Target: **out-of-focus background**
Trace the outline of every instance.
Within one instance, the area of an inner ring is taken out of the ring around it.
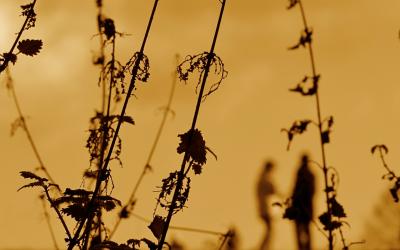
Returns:
[[[300,154],[307,151],[315,161],[320,161],[317,131],[311,127],[305,135],[296,137],[290,151],[286,151],[287,139],[281,128],[290,126],[295,119],[316,118],[315,101],[287,91],[311,71],[306,50],[287,51],[288,47],[297,42],[302,28],[299,10],[286,11],[287,1],[228,1],[215,53],[222,58],[229,73],[219,89],[202,104],[198,125],[208,145],[218,156],[218,160],[209,159],[202,174],[193,178],[188,207],[173,217],[172,225],[224,232],[234,225],[239,235],[241,249],[257,249],[263,237],[263,226],[257,212],[255,186],[265,160],[272,159],[278,164],[273,174],[276,187],[286,198],[290,195]],[[400,124],[399,72],[400,44],[398,33],[400,28],[399,1],[350,0],[326,1],[303,1],[309,23],[314,31],[314,48],[317,70],[321,74],[320,93],[323,116],[333,115],[335,120],[331,141],[327,148],[328,163],[340,172],[340,183],[337,199],[344,205],[351,227],[345,227],[346,240],[351,241],[367,240],[367,244],[354,246],[354,249],[375,249],[399,235],[399,210],[387,196],[388,184],[380,179],[384,171],[377,157],[370,154],[370,147],[378,143],[385,143],[389,148],[388,161],[395,170],[399,161],[398,128]],[[43,50],[33,58],[21,56],[11,70],[18,96],[29,126],[46,165],[61,187],[79,188],[83,171],[88,167],[89,157],[84,147],[90,118],[99,107],[98,68],[92,65],[92,60],[98,49],[95,1],[64,0],[54,1],[37,1],[37,26],[24,33],[23,39],[43,39]],[[113,166],[114,196],[122,200],[127,199],[143,167],[162,116],[160,109],[167,101],[175,64],[175,53],[185,56],[209,50],[219,11],[220,2],[216,0],[191,1],[171,0],[160,2],[146,48],[151,66],[149,83],[139,84],[127,111],[136,121],[136,126],[124,126],[122,130],[124,167]],[[33,170],[38,164],[22,130],[10,137],[11,124],[18,116],[3,75],[0,79],[0,148],[1,164],[0,249],[51,249],[52,245],[37,189],[16,191],[25,182],[17,173],[23,170]],[[155,171],[145,177],[134,213],[150,219],[156,202],[156,192],[162,178],[179,166],[182,157],[176,153],[178,135],[187,131],[191,122],[196,96],[194,79],[188,84],[178,83],[172,107],[177,116],[168,120],[152,164]],[[114,19],[118,31],[128,34],[117,41],[117,56],[123,63],[139,48],[153,1],[104,0],[104,14]],[[8,51],[23,21],[19,6],[30,1],[0,0],[0,53]],[[281,218],[283,212],[276,208],[273,212],[276,231],[273,241],[274,249],[295,249],[293,224]],[[169,235],[191,249],[206,249],[218,244],[219,237],[174,230]],[[143,221],[133,218],[123,223],[115,239],[121,242],[134,237],[153,237]],[[316,216],[324,211],[322,174],[316,166],[313,170],[317,177]],[[313,244],[316,249],[326,249],[325,237],[313,226]],[[63,244],[63,231],[55,216],[51,213],[59,243]],[[394,233],[387,239],[378,238]]]

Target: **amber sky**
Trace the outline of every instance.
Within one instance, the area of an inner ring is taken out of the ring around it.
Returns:
[[[218,91],[205,101],[200,113],[198,127],[203,133],[208,145],[218,156],[218,161],[209,159],[202,175],[194,177],[188,208],[173,218],[173,225],[206,229],[223,232],[233,225],[239,230],[242,249],[255,249],[261,240],[263,227],[257,216],[255,198],[255,181],[265,159],[273,158],[277,164],[275,184],[284,195],[290,194],[299,153],[308,151],[316,161],[321,161],[317,135],[314,129],[295,139],[290,152],[286,151],[286,136],[279,131],[297,119],[316,118],[314,99],[300,97],[287,90],[311,71],[306,50],[288,51],[287,47],[296,42],[302,28],[299,10],[286,11],[287,1],[228,0],[215,52],[223,59],[229,74]],[[400,114],[399,81],[400,42],[397,34],[400,28],[400,1],[352,0],[320,1],[304,0],[307,16],[315,33],[314,46],[317,70],[321,74],[320,91],[323,116],[333,115],[335,119],[331,143],[327,147],[328,163],[340,172],[339,199],[345,207],[351,229],[345,231],[349,240],[362,241],[365,224],[371,215],[373,206],[388,186],[380,178],[384,172],[377,158],[370,154],[371,145],[384,142],[390,149],[388,160],[394,166],[398,163]],[[46,165],[62,187],[79,187],[83,170],[88,167],[88,155],[84,147],[90,117],[99,106],[98,69],[91,64],[93,53],[97,50],[95,1],[65,0],[54,1],[38,0],[36,27],[25,33],[23,38],[43,39],[43,51],[34,58],[20,57],[16,65],[11,67],[18,95],[32,132]],[[136,125],[122,127],[124,168],[113,166],[114,195],[121,200],[127,199],[145,161],[161,118],[158,108],[167,102],[176,52],[183,56],[202,52],[209,49],[220,6],[218,0],[161,0],[146,49],[151,65],[151,77],[148,83],[139,85],[127,113],[135,118]],[[36,190],[15,191],[25,182],[17,175],[20,170],[31,170],[38,165],[24,134],[20,131],[10,138],[10,125],[18,115],[2,78],[0,88],[0,154],[2,165],[0,192],[2,199],[0,210],[0,247],[50,248],[51,242]],[[169,120],[152,164],[155,171],[147,177],[140,189],[136,213],[151,219],[155,203],[156,189],[162,178],[179,165],[182,157],[176,153],[178,134],[188,131],[196,98],[193,81],[187,85],[179,83],[173,105],[177,117]],[[139,48],[153,1],[105,0],[105,14],[114,19],[118,30],[131,35],[118,40],[118,56],[123,63]],[[19,15],[19,5],[30,1],[0,0],[0,53],[8,51],[23,20]],[[275,222],[277,231],[274,243],[277,249],[294,249],[292,225],[276,213]],[[117,240],[123,241],[131,237],[152,237],[144,222],[132,218],[121,227]],[[219,238],[171,230],[171,234],[192,249],[202,249],[206,241],[216,242]],[[324,212],[322,175],[316,167],[318,194],[315,201],[316,215]],[[324,237],[314,229],[314,246],[325,247]],[[62,244],[63,240],[62,229],[53,213],[52,221]]]

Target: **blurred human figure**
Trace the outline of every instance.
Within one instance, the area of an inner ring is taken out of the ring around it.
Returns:
[[[310,222],[312,221],[313,215],[313,198],[315,190],[315,178],[309,167],[309,158],[305,153],[301,159],[301,164],[297,172],[296,181],[293,192],[292,199],[292,204],[293,218],[295,222],[297,242],[299,250],[311,250]]]
[[[275,189],[272,180],[272,172],[274,165],[272,161],[267,161],[264,166],[259,178],[257,185],[257,195],[258,201],[259,215],[263,221],[265,225],[265,235],[261,244],[260,250],[270,250],[271,240],[272,227],[271,222],[271,217],[268,205],[271,197],[275,192]]]

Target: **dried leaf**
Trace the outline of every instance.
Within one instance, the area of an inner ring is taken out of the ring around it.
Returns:
[[[162,232],[165,225],[165,221],[164,221],[163,217],[156,215],[151,223],[148,227],[156,238],[159,239],[161,238]]]
[[[193,159],[193,161],[201,165],[202,165],[207,162],[206,161],[206,149],[205,142],[200,131],[197,129],[193,129],[195,130],[189,130],[187,133],[178,135],[179,136],[181,141],[177,149],[178,154],[184,153],[188,153],[189,157]]]

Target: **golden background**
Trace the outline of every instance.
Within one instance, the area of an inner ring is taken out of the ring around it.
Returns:
[[[297,119],[316,118],[314,99],[301,97],[287,90],[310,72],[307,50],[287,51],[288,47],[297,42],[302,26],[299,10],[286,11],[287,1],[228,0],[215,52],[222,58],[229,73],[219,89],[202,104],[198,125],[208,145],[218,156],[218,161],[209,158],[202,175],[194,177],[188,207],[173,218],[172,225],[206,229],[223,232],[233,225],[239,232],[242,249],[255,249],[262,239],[263,226],[257,215],[255,195],[255,184],[265,159],[274,159],[277,164],[274,182],[281,193],[289,197],[300,152],[308,151],[319,162],[320,156],[317,131],[312,128],[305,134],[295,138],[290,152],[286,151],[287,137],[279,131]],[[333,115],[335,119],[331,141],[327,148],[328,163],[340,172],[339,200],[345,207],[351,227],[345,229],[348,241],[364,240],[366,222],[371,218],[374,206],[389,186],[380,178],[384,171],[377,157],[370,154],[371,145],[384,142],[390,149],[388,160],[394,167],[399,161],[398,129],[400,124],[399,72],[400,44],[398,33],[400,26],[400,1],[351,0],[323,1],[304,1],[308,22],[314,31],[314,48],[317,70],[321,74],[320,93],[323,116]],[[98,48],[95,1],[62,0],[54,1],[37,0],[37,26],[24,33],[22,39],[43,39],[44,45],[40,54],[32,58],[21,55],[11,70],[23,110],[45,164],[61,187],[78,188],[89,158],[85,148],[89,119],[100,104],[100,90],[97,86],[98,69],[90,62]],[[127,199],[145,162],[162,115],[158,108],[166,104],[175,66],[175,53],[185,56],[209,50],[220,7],[218,0],[162,0],[159,5],[145,52],[150,59],[151,75],[149,83],[137,83],[136,97],[131,100],[128,112],[136,121],[136,126],[124,126],[122,130],[124,168],[113,165],[114,196],[122,200]],[[52,244],[42,212],[37,190],[15,191],[26,182],[17,173],[22,170],[33,170],[38,164],[22,130],[10,138],[10,124],[18,117],[11,96],[5,86],[3,73],[0,88],[0,148],[1,166],[0,247],[51,248]],[[189,130],[195,103],[195,78],[188,85],[178,84],[172,105],[177,117],[169,119],[152,164],[155,170],[147,176],[139,191],[135,213],[150,219],[155,205],[156,191],[163,177],[179,166],[182,157],[176,153],[178,135]],[[114,20],[118,31],[132,35],[117,40],[117,56],[123,63],[139,48],[153,1],[105,0],[104,14]],[[0,53],[8,51],[23,20],[19,15],[19,6],[30,1],[0,0]],[[275,249],[294,249],[293,224],[280,218],[282,211],[276,210],[274,223],[277,230],[274,240]],[[123,241],[131,237],[153,237],[145,222],[132,218],[121,226],[116,240]],[[170,230],[171,235],[192,249],[202,249],[206,241],[217,242],[217,237]],[[322,173],[315,167],[318,191],[315,201],[316,215],[324,211]],[[316,247],[325,247],[325,238],[314,228],[313,242]],[[63,231],[52,212],[52,220],[58,236],[59,244],[63,243]],[[367,249],[368,244],[353,248]]]

